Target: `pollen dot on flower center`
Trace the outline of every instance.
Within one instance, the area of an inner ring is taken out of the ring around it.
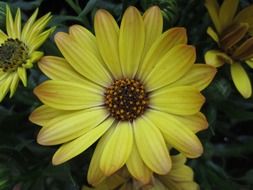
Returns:
[[[26,62],[26,60],[28,57],[28,49],[26,45],[22,42],[20,40],[16,39],[8,38],[4,43],[0,45],[0,69],[1,69],[5,72],[11,72],[16,71],[18,67],[19,67]]]
[[[105,106],[109,112],[111,116],[118,120],[125,121],[132,121],[143,114],[147,108],[148,106],[149,98],[148,100],[148,95],[145,90],[144,86],[139,80],[133,79],[124,78],[124,79],[115,80],[106,90],[104,94],[105,99],[104,100]]]

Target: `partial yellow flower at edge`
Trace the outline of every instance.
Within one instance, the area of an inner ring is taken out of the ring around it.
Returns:
[[[6,5],[6,27],[7,35],[0,29],[0,103],[10,90],[9,96],[12,97],[15,92],[20,79],[25,87],[27,84],[27,77],[26,70],[31,68],[34,62],[38,61],[43,55],[44,52],[36,51],[44,42],[53,31],[55,29],[53,28],[43,31],[47,24],[51,20],[50,12],[37,20],[36,19],[38,12],[38,8],[32,15],[25,24],[23,28],[21,26],[21,12],[19,8],[16,13],[14,20],[13,18],[10,9],[8,5]]]
[[[94,188],[85,186],[83,186],[82,190],[117,190],[115,189],[124,190],[174,190],[178,189],[183,190],[199,190],[199,185],[194,181],[194,177],[193,170],[189,166],[185,165],[186,159],[182,154],[177,154],[179,155],[171,156],[172,160],[172,168],[168,174],[164,175],[153,175],[151,181],[147,184],[143,184],[130,175],[126,168],[121,169],[121,170],[109,177],[108,177]]]
[[[245,98],[251,97],[252,93],[252,88],[250,80],[245,70],[244,65],[248,64],[253,57],[253,24],[252,20],[253,14],[253,5],[247,7],[242,10],[237,14],[236,14],[239,2],[239,0],[224,0],[220,7],[217,0],[206,0],[205,4],[215,28],[208,27],[207,32],[210,37],[219,45],[219,49],[215,50],[211,50],[207,51],[205,55],[205,59],[206,63],[215,67],[219,67],[225,64],[230,64],[231,69],[231,73],[232,79],[237,89],[241,95]]]
[[[171,168],[171,161],[167,144],[181,152],[188,157],[193,158],[199,157],[204,152],[201,144],[195,133],[207,128],[207,122],[200,110],[205,100],[200,91],[207,87],[216,73],[216,69],[205,64],[194,64],[196,57],[195,47],[187,45],[187,38],[185,29],[181,27],[172,28],[162,33],[162,15],[159,7],[155,6],[147,10],[143,17],[135,7],[130,7],[125,11],[119,28],[114,18],[105,10],[98,10],[95,16],[95,36],[82,26],[77,25],[71,26],[68,33],[60,32],[55,35],[55,42],[64,57],[44,56],[39,63],[39,67],[51,80],[46,81],[34,89],[34,93],[44,104],[33,112],[30,117],[31,121],[42,126],[37,138],[38,143],[45,145],[62,145],[55,153],[52,160],[54,166],[63,163],[82,153],[94,143],[98,141],[90,166],[88,174],[88,180],[93,186],[103,180],[104,176],[110,176],[126,165],[139,180],[149,182],[149,173],[155,173],[161,175],[167,174]],[[146,168],[139,172],[132,160],[139,154],[139,161]]]

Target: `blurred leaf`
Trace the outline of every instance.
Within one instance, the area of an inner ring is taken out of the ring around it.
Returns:
[[[76,13],[79,14],[81,11],[81,9],[79,5],[77,4],[72,0],[65,0]]]
[[[229,146],[224,144],[219,144],[215,146],[215,149],[214,153],[216,156],[225,157],[242,157],[245,155],[253,153],[253,138],[243,138],[242,140],[237,143],[239,144],[229,144]]]
[[[5,11],[6,3],[1,1],[0,2],[0,26],[3,27],[5,26]]]
[[[57,17],[57,15],[53,17],[49,24],[49,26],[56,26],[60,25],[65,23],[64,22],[68,21],[72,21],[82,23],[82,20],[79,18],[75,16],[71,16],[65,15],[67,16],[58,15]]]
[[[160,7],[161,10],[164,18],[165,24],[170,26],[174,25],[178,18],[179,14],[178,5],[178,0],[145,0],[141,0],[141,4],[143,9],[145,10],[152,6],[156,5],[156,6]]]
[[[94,9],[97,3],[97,0],[89,0],[84,9],[80,12],[78,17],[82,18],[83,20],[89,12],[91,12],[92,9]]]
[[[221,108],[224,112],[226,114],[231,118],[234,120],[236,120],[238,122],[244,121],[248,121],[253,120],[253,112],[250,110],[248,111],[239,107],[240,106],[236,106],[233,102],[229,101],[227,101],[223,102],[220,106],[220,110]]]
[[[20,0],[16,0],[11,3],[12,5],[12,6],[22,9],[23,11],[26,10],[33,10],[40,6],[40,4],[41,4],[43,0],[36,0],[30,1]]]
[[[12,113],[10,109],[6,109],[6,108],[0,105],[0,114],[1,112],[0,117],[0,124],[4,118],[10,115],[12,114],[10,113]]]
[[[219,78],[217,79],[212,81],[212,83],[205,91],[206,96],[208,97],[209,101],[211,101],[217,104],[218,104],[223,101],[228,99],[232,91],[231,88],[231,84],[224,78]]]
[[[253,169],[249,170],[242,178],[239,179],[244,181],[248,184],[249,184],[253,185]]]

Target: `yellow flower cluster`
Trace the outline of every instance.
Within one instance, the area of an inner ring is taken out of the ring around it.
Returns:
[[[30,116],[30,121],[42,127],[37,138],[38,143],[42,145],[61,145],[54,155],[52,161],[54,165],[62,164],[85,151],[92,145],[97,142],[96,148],[92,157],[87,176],[87,180],[92,187],[83,187],[83,190],[93,189],[108,190],[119,189],[188,190],[196,190],[200,187],[194,182],[192,169],[185,165],[186,158],[198,158],[203,152],[203,147],[196,133],[207,128],[208,123],[204,115],[200,112],[206,98],[200,92],[210,84],[216,73],[216,68],[226,63],[230,64],[232,78],[236,87],[243,97],[247,98],[251,96],[251,86],[249,77],[241,63],[245,63],[253,68],[253,27],[252,18],[253,6],[248,7],[236,15],[238,0],[225,0],[220,7],[216,0],[206,0],[206,6],[214,25],[214,29],[209,27],[207,32],[218,45],[219,50],[209,50],[205,55],[206,64],[196,64],[196,52],[194,47],[187,44],[187,37],[185,27],[175,27],[163,32],[163,18],[159,7],[155,6],[149,8],[143,15],[134,7],[127,8],[119,26],[111,14],[105,10],[97,10],[94,20],[95,35],[81,25],[74,25],[70,27],[68,33],[58,32],[55,36],[55,42],[64,57],[50,56],[43,56],[43,52],[36,51],[55,29],[53,28],[43,31],[51,18],[50,12],[36,21],[37,9],[22,28],[21,26],[21,12],[19,8],[13,20],[9,6],[6,7],[6,25],[7,35],[0,29],[0,102],[9,91],[12,98],[20,79],[26,87],[27,79],[26,70],[31,68],[36,61],[41,70],[49,79],[33,89],[35,94],[43,104],[32,112]],[[177,150],[179,154],[171,156],[171,149]]]
[[[109,179],[117,178],[114,174],[120,172],[124,167],[128,174],[122,186],[137,188],[135,183],[129,184],[129,176],[133,178],[139,186],[145,189],[152,186],[157,189],[162,188],[195,189],[199,188],[193,181],[192,171],[184,165],[185,158],[177,163],[173,163],[176,158],[170,155],[170,150],[173,148],[182,153],[185,157],[192,158],[199,157],[204,151],[196,133],[207,128],[207,122],[205,117],[200,111],[205,99],[200,92],[210,83],[217,71],[214,67],[204,64],[195,64],[196,56],[195,48],[187,43],[186,29],[179,27],[175,27],[163,32],[163,18],[159,8],[155,6],[148,9],[143,15],[134,7],[129,7],[125,12],[119,27],[110,13],[105,10],[97,10],[94,23],[95,35],[82,26],[77,25],[71,26],[68,33],[60,32],[55,35],[55,42],[64,57],[46,56],[39,61],[39,68],[51,79],[44,82],[34,89],[34,93],[44,104],[35,110],[29,118],[32,122],[42,126],[37,139],[38,143],[44,145],[57,145],[62,144],[53,157],[53,164],[57,165],[67,161],[83,152],[98,140],[97,145],[92,158],[87,176],[89,184],[98,188]],[[177,178],[177,174],[182,176]]]
[[[20,9],[17,10],[14,21],[9,7],[10,6],[6,6],[6,25],[7,35],[0,29],[0,103],[10,90],[10,98],[14,95],[20,79],[24,86],[27,86],[27,75],[26,70],[33,67],[33,63],[39,60],[43,56],[43,52],[39,51],[36,51],[44,42],[54,30],[54,28],[47,29],[46,31],[43,31],[51,18],[51,14],[49,13],[45,15],[36,21],[36,18],[38,14],[38,9],[35,11],[23,27],[21,27],[21,13]]]
[[[216,50],[210,50],[206,53],[205,58],[206,63],[213,66],[218,67],[222,66],[226,63],[230,65],[230,70],[233,82],[235,86],[240,93],[244,98],[249,98],[252,94],[252,89],[250,80],[246,72],[244,67],[245,63],[251,68],[253,68],[253,24],[252,20],[253,12],[253,5],[250,6],[244,9],[237,14],[236,15],[239,0],[224,0],[220,7],[217,0],[206,0],[206,6],[215,28],[215,30],[211,27],[208,28],[207,32],[218,45],[220,49]]]

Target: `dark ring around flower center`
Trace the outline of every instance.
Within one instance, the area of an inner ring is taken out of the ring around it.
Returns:
[[[123,121],[132,121],[143,114],[147,108],[148,106],[149,98],[148,100],[148,95],[145,90],[144,86],[139,80],[124,78],[125,79],[116,80],[107,88],[104,94],[105,98],[105,106],[109,112],[111,116],[118,120]]]

